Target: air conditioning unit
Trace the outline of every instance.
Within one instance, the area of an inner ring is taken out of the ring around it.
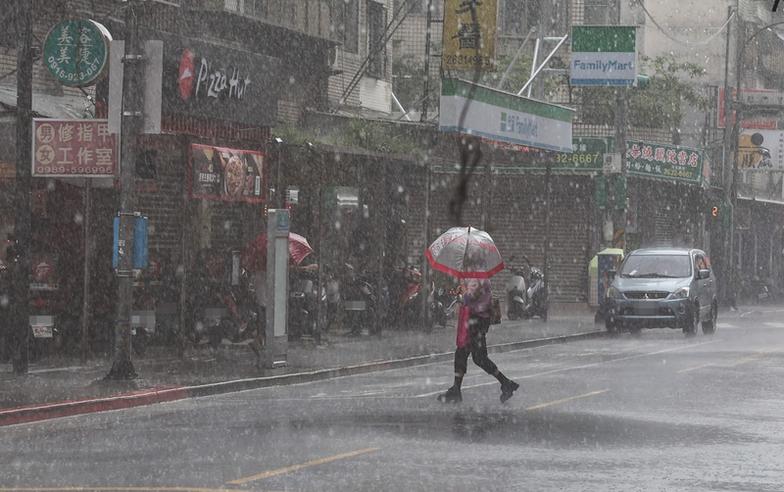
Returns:
[[[603,160],[603,173],[608,174],[620,173],[622,170],[622,166],[621,157],[620,153],[605,153]]]

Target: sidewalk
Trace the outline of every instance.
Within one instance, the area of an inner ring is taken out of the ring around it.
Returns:
[[[354,368],[365,365],[363,373],[373,369],[376,363],[394,363],[398,366],[449,358],[454,349],[455,329],[449,324],[446,329],[437,329],[428,334],[418,331],[384,331],[381,336],[351,337],[329,334],[325,344],[320,346],[305,342],[289,343],[288,367],[274,370],[254,368],[255,359],[248,347],[224,347],[213,353],[206,349],[193,349],[183,359],[164,354],[165,348],[151,347],[147,357],[134,359],[134,364],[139,378],[129,382],[106,382],[102,380],[111,365],[109,360],[92,360],[82,366],[77,359],[50,360],[31,365],[29,373],[23,377],[14,375],[9,364],[0,365],[0,412],[14,408],[60,402],[105,398],[120,395],[146,394],[155,391],[243,380],[274,379],[283,376]],[[490,351],[504,349],[506,344],[594,331],[593,317],[583,313],[567,313],[563,316],[552,318],[546,323],[539,320],[508,322],[493,327],[488,335]],[[385,368],[380,364],[375,370]]]

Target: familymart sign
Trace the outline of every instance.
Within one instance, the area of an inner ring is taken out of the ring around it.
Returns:
[[[572,85],[583,86],[616,86],[633,85],[636,81],[638,70],[636,42],[636,26],[573,26],[571,35],[572,43],[572,52],[570,66],[570,81]]]
[[[574,111],[565,107],[529,99],[457,79],[443,79],[442,84],[439,125],[441,131],[473,135],[491,142],[520,145],[562,152],[572,152],[572,119]]]

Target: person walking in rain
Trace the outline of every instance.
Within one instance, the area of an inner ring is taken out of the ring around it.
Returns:
[[[438,396],[439,401],[447,403],[456,403],[462,401],[461,387],[464,376],[467,371],[468,357],[471,356],[475,364],[497,379],[501,385],[500,402],[506,402],[519,387],[519,384],[509,379],[501,372],[493,361],[488,358],[486,336],[491,323],[492,294],[490,281],[486,279],[465,279],[463,286],[464,292],[461,298],[462,305],[458,319],[457,338],[457,346],[454,359],[454,384],[444,393]],[[466,264],[473,263],[474,258],[468,258]]]

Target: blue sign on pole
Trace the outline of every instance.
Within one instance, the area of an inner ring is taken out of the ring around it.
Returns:
[[[149,259],[148,248],[148,224],[149,220],[147,217],[137,216],[134,220],[133,245],[133,257],[132,268],[137,270],[147,268]],[[114,269],[119,269],[119,248],[120,222],[120,216],[114,218],[113,227],[113,246],[112,265]]]

